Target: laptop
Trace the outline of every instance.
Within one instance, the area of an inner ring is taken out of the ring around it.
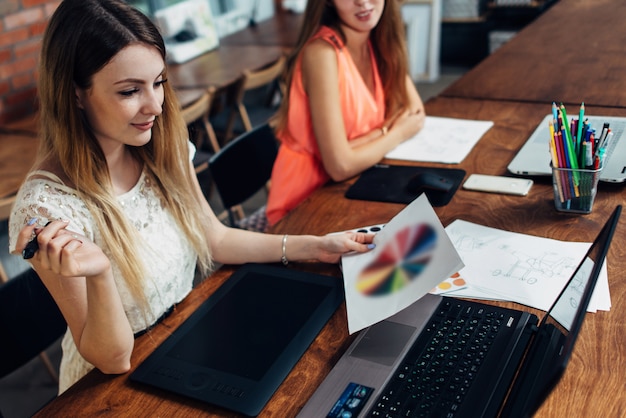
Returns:
[[[549,123],[553,118],[552,114],[547,114],[507,167],[508,171],[514,174],[536,176],[551,176],[551,158],[549,150]],[[607,155],[600,179],[601,181],[619,183],[626,181],[626,140],[623,140],[626,123],[626,117],[598,116],[585,116],[589,121],[592,127],[599,133],[605,123],[609,123],[614,135],[611,145],[607,150]]]
[[[404,310],[362,331],[341,358],[299,413],[299,417],[439,417],[531,417],[560,379],[568,362],[621,212],[621,206],[617,206],[613,213],[562,291],[541,321],[536,316],[524,311],[493,306],[479,302],[428,294]]]
[[[163,397],[169,391],[250,416],[257,416],[279,386],[344,299],[342,280],[338,278],[264,264],[246,264],[237,269],[219,289],[215,292],[141,364],[129,377],[132,382],[165,390]]]

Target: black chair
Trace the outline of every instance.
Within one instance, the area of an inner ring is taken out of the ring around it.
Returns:
[[[2,339],[0,343],[0,378],[16,370],[38,355],[45,354],[44,350],[50,346],[65,333],[67,326],[65,320],[52,297],[34,270],[29,269],[0,286],[0,335]]]
[[[258,209],[253,215],[246,217],[241,205],[264,188],[268,190],[268,184],[278,149],[278,144],[271,127],[266,123],[240,135],[228,143],[209,160],[209,169],[231,225],[250,230],[264,231],[267,226],[264,206]]]

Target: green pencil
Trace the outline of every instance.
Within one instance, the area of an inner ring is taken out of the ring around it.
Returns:
[[[580,108],[579,112],[579,116],[577,130],[576,143],[577,141],[577,149],[579,150],[581,149],[581,145],[583,141],[582,134],[583,128],[583,124],[585,109],[584,102],[582,102]]]
[[[560,108],[563,120],[563,126],[565,130],[566,136],[566,144],[568,151],[571,168],[576,169],[578,168],[578,162],[575,156],[575,149],[572,138],[571,131],[565,108],[562,102]]]

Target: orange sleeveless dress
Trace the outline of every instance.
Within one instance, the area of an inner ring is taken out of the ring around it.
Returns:
[[[296,61],[290,89],[290,103],[285,129],[277,133],[277,138],[282,142],[273,168],[270,191],[266,210],[269,223],[273,225],[305,199],[314,191],[326,183],[330,178],[323,166],[312,124],[308,97],[303,87],[302,79],[301,58]],[[328,27],[323,26],[310,40],[321,38],[334,47],[337,55],[340,100],[344,124],[348,141],[382,126],[385,119],[385,97],[371,45],[370,46],[375,92],[373,96],[361,76],[340,36]]]

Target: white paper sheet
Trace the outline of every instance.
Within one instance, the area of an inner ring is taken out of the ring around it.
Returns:
[[[588,250],[590,243],[568,242],[522,234],[487,227],[460,220],[456,220],[447,227],[446,231],[466,266],[459,273],[469,286],[463,289],[447,293],[451,296],[512,301],[547,311],[565,285]],[[606,259],[604,264],[588,309],[591,313],[597,310],[610,310],[611,305],[606,264]]]
[[[376,248],[368,253],[344,255],[342,261],[349,331],[351,334],[380,321],[402,310],[432,290],[440,283],[462,268],[463,264],[425,194],[422,194],[389,222],[385,226],[375,237]]]
[[[399,145],[387,154],[385,158],[423,162],[432,162],[456,164],[461,162],[485,133],[493,125],[493,121],[483,121],[427,116],[423,128],[418,134]]]

